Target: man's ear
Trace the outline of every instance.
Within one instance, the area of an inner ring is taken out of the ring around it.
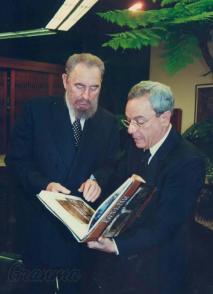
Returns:
[[[168,126],[170,122],[171,118],[171,112],[169,111],[167,111],[165,112],[160,115],[160,119],[163,126]]]
[[[67,89],[67,83],[68,75],[65,73],[62,74],[62,79],[65,90]]]

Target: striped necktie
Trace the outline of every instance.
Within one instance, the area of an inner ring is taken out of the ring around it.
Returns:
[[[77,147],[79,146],[82,133],[81,124],[79,119],[76,119],[73,123],[72,128],[73,126],[73,131],[75,143],[74,142],[76,148]]]

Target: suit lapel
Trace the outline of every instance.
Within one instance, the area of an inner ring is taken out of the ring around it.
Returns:
[[[164,168],[168,165],[170,156],[174,148],[174,146],[178,146],[177,145],[180,140],[180,135],[174,130],[172,128],[168,136],[164,142],[160,147],[150,162],[147,174],[147,182],[151,184],[151,185],[155,185],[157,181],[157,180],[162,173]]]
[[[83,156],[85,153],[85,149],[89,150],[87,151],[91,150],[94,143],[94,142],[96,143],[98,142],[93,139],[96,137],[96,131],[95,133],[97,122],[98,121],[96,116],[94,117],[89,119],[85,121],[85,123],[83,133],[81,139],[81,143],[79,147],[79,152],[80,156]]]
[[[52,118],[51,127],[52,125],[52,132],[56,147],[58,150],[63,161],[65,165],[65,166],[69,167],[72,162],[74,158],[75,153],[74,140],[73,134],[72,127],[69,114],[67,107],[63,98],[59,98],[61,99],[55,100],[52,102],[50,111],[51,113],[50,117]]]

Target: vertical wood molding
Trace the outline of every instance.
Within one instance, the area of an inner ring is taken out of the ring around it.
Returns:
[[[171,122],[174,128],[180,133],[181,133],[182,121],[182,109],[178,108],[176,108],[173,110],[173,114],[171,118]]]
[[[9,124],[10,130],[11,130],[14,124],[15,118],[15,99],[16,91],[15,86],[16,72],[15,70],[11,70],[10,75],[10,107],[9,109],[10,113],[9,118],[9,122],[10,126]]]
[[[7,144],[6,140],[7,136],[7,71],[3,71],[5,70],[1,71],[0,72],[0,154],[5,152],[6,148],[6,144]]]

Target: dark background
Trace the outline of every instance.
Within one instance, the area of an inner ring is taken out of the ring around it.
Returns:
[[[125,51],[121,50],[114,51],[109,48],[103,48],[102,45],[108,38],[106,34],[120,31],[116,26],[106,22],[96,15],[96,12],[106,11],[116,9],[126,9],[137,1],[129,0],[101,0],[67,32],[61,32],[56,35],[8,40],[0,40],[0,57],[16,58],[20,60],[28,60],[60,64],[64,64],[69,55],[79,52],[90,52],[99,56],[105,61],[106,67],[106,71],[101,98],[101,104],[113,112],[119,114],[123,113],[127,94],[130,88],[138,82],[149,78],[149,73],[150,51],[148,47],[143,50],[129,50]],[[40,28],[45,27],[60,6],[63,4],[64,0],[2,0],[0,11],[0,32],[7,32]],[[191,244],[191,269],[189,273],[189,277],[191,284],[191,292],[188,294],[213,294],[213,285],[212,250],[213,238],[212,231],[202,225],[198,224],[194,222],[192,231]],[[0,206],[1,210],[0,217],[0,250],[18,253],[14,248],[15,234],[18,234],[16,227],[14,200],[16,196],[10,192],[7,176],[5,172],[5,167],[0,168]],[[7,268],[5,262],[0,257],[0,293],[10,293],[10,287],[15,288],[15,293],[23,293],[23,288],[20,284],[20,292],[17,291],[18,284],[8,285],[7,272]],[[207,191],[210,196],[201,198],[197,212],[205,220],[209,220],[206,213],[210,207],[208,199],[212,198],[212,186]],[[116,294],[120,291],[119,286],[120,284],[116,282],[117,289]],[[125,287],[125,281],[121,280],[120,283]],[[105,267],[102,272],[105,276]],[[106,287],[109,294],[109,287]],[[139,292],[139,288],[135,285]],[[111,273],[111,266],[109,270]]]
[[[96,12],[100,12],[117,9],[126,9],[136,2],[128,0],[99,0],[89,12],[85,15],[67,32],[61,32],[56,35],[37,37],[6,40],[0,40],[0,56],[29,60],[40,61],[60,64],[64,64],[68,56],[77,52],[90,52],[97,55],[104,60],[106,67],[106,71],[101,98],[101,104],[110,110],[115,113],[122,113],[128,91],[133,85],[141,80],[149,78],[149,47],[142,50],[126,50],[128,51],[119,50],[115,51],[110,48],[103,48],[102,45],[108,38],[106,34],[118,32],[119,28],[112,24],[106,22],[97,16]],[[30,0],[6,0],[1,4],[0,17],[0,32],[7,32],[41,28],[45,26],[53,16],[59,7],[63,4],[64,0],[38,0],[34,1]]]

